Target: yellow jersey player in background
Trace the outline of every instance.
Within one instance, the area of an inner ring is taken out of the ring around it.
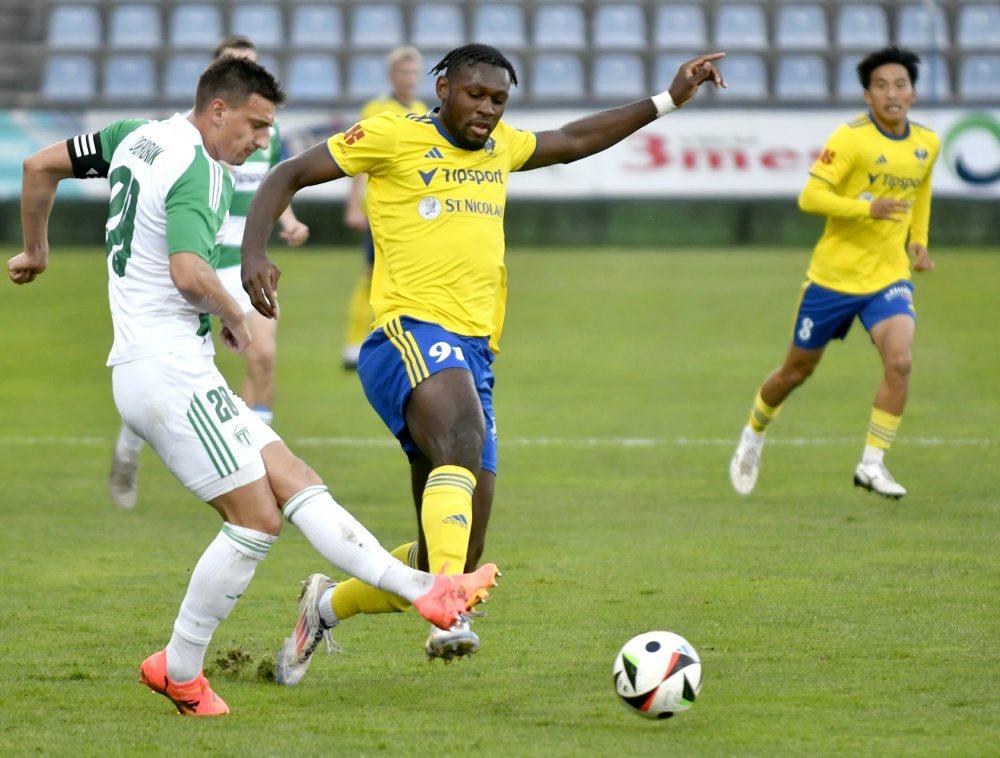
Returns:
[[[500,50],[476,43],[451,51],[433,68],[440,107],[425,115],[378,114],[279,165],[268,174],[252,203],[242,249],[244,286],[262,315],[277,315],[276,287],[280,272],[266,256],[265,244],[275,219],[300,188],[366,172],[369,177],[367,206],[376,252],[372,289],[375,327],[362,346],[358,369],[367,397],[408,455],[419,528],[418,543],[399,546],[392,554],[408,561],[454,573],[478,564],[483,552],[494,492],[498,440],[493,414],[491,365],[499,344],[506,304],[503,219],[510,173],[578,160],[608,148],[694,97],[702,82],[725,85],[714,63],[723,53],[701,56],[682,64],[668,91],[580,119],[555,130],[535,133],[516,130],[501,121],[517,72]],[[352,580],[337,584],[317,573],[305,583],[326,585],[318,614],[300,599],[300,623],[306,627],[317,614],[327,626],[355,614],[404,610],[404,601]],[[425,647],[428,657],[448,659],[477,651],[480,642],[466,621],[447,631],[431,632]],[[293,685],[305,674],[309,659],[304,655],[295,676],[281,681]]]
[[[357,174],[351,178],[351,189],[345,211],[345,223],[349,228],[364,232],[365,265],[352,293],[348,309],[348,318],[346,338],[342,360],[344,368],[350,370],[356,369],[361,345],[370,332],[374,316],[370,303],[370,295],[375,253],[364,201],[367,174]],[[387,57],[389,83],[392,91],[368,101],[363,107],[360,115],[361,121],[387,111],[401,116],[411,113],[425,114],[430,108],[415,96],[423,71],[423,58],[415,47],[405,46],[391,50]]]
[[[802,211],[827,216],[826,228],[813,253],[795,321],[792,342],[783,364],[764,380],[730,465],[730,478],[737,493],[748,495],[756,485],[765,433],[787,397],[813,373],[831,339],[844,339],[856,315],[869,333],[883,363],[883,377],[875,396],[863,454],[854,474],[854,484],[887,497],[900,498],[907,492],[886,469],[882,458],[894,440],[907,399],[915,321],[910,270],[919,272],[934,268],[927,249],[931,198],[931,173],[939,151],[939,139],[932,130],[907,119],[915,99],[919,57],[908,50],[889,47],[867,55],[856,67],[870,111],[836,130],[826,144],[798,201]]]

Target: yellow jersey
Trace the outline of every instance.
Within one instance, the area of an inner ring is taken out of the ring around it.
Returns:
[[[364,120],[326,141],[332,158],[347,175],[368,174],[367,209],[376,251],[370,300],[375,313],[375,330],[399,315],[434,322],[459,335],[490,338],[490,348],[497,353],[505,314],[506,292],[505,245],[503,223],[509,174],[519,169],[532,156],[537,142],[534,133],[519,131],[500,122],[482,149],[470,150],[457,146],[438,121],[435,112],[402,116],[384,112]]]
[[[815,247],[807,274],[808,279],[830,289],[851,294],[864,294],[880,290],[896,281],[910,278],[910,264],[906,249],[907,240],[927,245],[929,225],[932,169],[940,149],[939,138],[930,128],[908,121],[906,133],[900,136],[885,134],[867,113],[837,129],[825,144],[824,149],[810,171],[811,178],[799,199],[799,205],[804,210],[828,216],[823,235]],[[879,197],[890,197],[911,203],[910,209],[901,221],[873,219],[870,215],[870,202]]]

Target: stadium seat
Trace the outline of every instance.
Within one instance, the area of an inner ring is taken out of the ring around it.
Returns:
[[[461,45],[466,41],[465,26],[462,7],[451,3],[422,3],[413,10],[411,40],[415,46],[422,50],[429,47],[441,47],[452,49]]]
[[[108,33],[108,46],[113,49],[126,50],[140,50],[151,51],[159,49],[163,44],[161,17],[159,8],[151,4],[136,4],[129,3],[114,6],[110,9]]]
[[[591,98],[622,102],[628,100],[641,98],[648,95],[650,91],[646,83],[645,65],[642,57],[634,53],[607,53],[596,56],[593,62],[591,90]]]
[[[83,102],[92,101],[96,93],[96,74],[94,62],[88,55],[54,55],[45,61],[42,75],[41,94],[48,100],[54,102]]]
[[[803,100],[818,101],[827,99],[829,94],[829,85],[825,59],[817,54],[783,55],[778,62],[775,79],[775,96],[782,101],[799,101]]]
[[[693,4],[674,4],[659,5],[656,11],[654,25],[654,45],[661,49],[705,49],[708,43],[706,22],[704,12],[701,6]]]
[[[925,104],[950,100],[953,94],[948,62],[943,54],[922,53],[919,68],[919,78],[916,86],[920,103]]]
[[[376,96],[387,93],[388,87],[388,63],[383,55],[361,55],[350,58],[347,79],[347,96],[356,100],[367,100]]]
[[[158,95],[155,63],[151,55],[139,54],[119,54],[106,57],[103,67],[103,95],[106,100],[114,101],[133,100],[151,100]]]
[[[719,67],[728,84],[728,88],[717,90],[716,95],[720,101],[743,100],[766,100],[768,96],[768,82],[766,65],[763,58],[759,55],[746,53],[742,54],[738,53],[728,56],[720,62]]]
[[[775,35],[776,45],[781,49],[806,50],[824,50],[829,44],[826,11],[820,4],[793,3],[778,7]]]
[[[976,102],[983,101],[1000,104],[1000,55],[967,55],[960,63],[958,79],[958,92],[962,99]]]
[[[53,7],[49,14],[46,42],[50,49],[57,51],[73,49],[92,50],[100,48],[103,43],[101,20],[98,8],[84,5],[63,5]]]
[[[350,28],[350,45],[356,49],[387,49],[403,44],[404,38],[402,13],[398,6],[384,3],[358,3],[352,6]]]
[[[1000,50],[1000,6],[994,5],[977,4],[964,6],[958,9],[956,40],[956,46],[963,50],[972,49],[991,49]]]
[[[507,3],[493,3],[485,2],[474,10],[472,33],[472,41],[492,45],[504,52],[513,49],[520,50],[527,45],[524,14],[521,4]]]
[[[642,6],[634,3],[609,3],[607,4],[598,4],[593,14],[592,23],[592,38],[594,47],[600,49],[628,49],[643,50],[648,44],[645,14]]]
[[[428,72],[438,61],[442,59],[448,50],[437,49],[439,50],[421,48],[424,58],[424,64],[423,69],[425,73],[420,82],[417,89],[417,98],[423,101],[430,106],[435,106],[439,103],[436,93],[436,85],[437,75],[433,75]]]
[[[900,8],[896,21],[896,44],[919,51],[930,49],[945,50],[949,45],[948,23],[943,8],[939,5],[930,6],[922,4],[918,5],[906,5]]]
[[[880,6],[872,4],[850,4],[839,7],[836,24],[835,42],[840,48],[854,50],[873,50],[887,45],[889,41],[888,24],[885,10]]]
[[[339,64],[333,56],[316,53],[302,53],[293,56],[287,61],[285,83],[290,103],[298,104],[318,101],[328,105],[341,96]]]
[[[292,50],[317,49],[338,50],[343,43],[343,18],[341,9],[331,5],[322,5],[310,4],[295,6],[291,11],[289,46]]]
[[[179,49],[190,49],[213,50],[223,34],[221,13],[218,7],[203,2],[175,6],[170,17],[168,36],[168,43],[173,47]]]
[[[280,7],[276,5],[255,4],[235,5],[232,11],[230,28],[232,33],[247,36],[260,49],[272,49],[281,47],[285,41],[283,16]]]
[[[547,51],[556,50],[584,50],[587,44],[585,19],[583,9],[578,6],[566,3],[541,4],[536,8],[533,20],[533,44],[535,49]]]
[[[577,55],[570,53],[540,53],[535,56],[531,67],[528,88],[533,100],[537,102],[568,101],[579,100],[585,97],[585,88],[582,62]]]
[[[724,50],[762,50],[768,47],[767,25],[765,11],[761,6],[748,4],[729,4],[716,6],[714,32],[715,45]]]
[[[211,61],[211,53],[184,53],[171,56],[166,62],[163,77],[163,95],[169,102],[193,103],[198,79],[201,74]]]
[[[834,92],[835,96],[842,101],[857,102],[860,107],[864,105],[862,98],[862,89],[856,67],[863,56],[859,54],[848,54],[840,57],[837,64]]]

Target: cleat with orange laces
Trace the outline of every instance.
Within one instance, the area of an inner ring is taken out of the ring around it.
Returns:
[[[166,659],[166,651],[162,650],[146,659],[140,666],[139,682],[149,687],[153,692],[164,695],[175,705],[179,714],[195,716],[218,716],[230,714],[228,706],[219,696],[215,694],[203,673],[189,682],[171,682],[167,674]]]

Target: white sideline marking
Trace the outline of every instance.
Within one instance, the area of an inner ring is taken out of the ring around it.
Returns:
[[[670,447],[734,447],[738,439],[734,438],[691,438],[685,437],[667,438],[594,437],[572,438],[562,437],[500,438],[501,445],[519,447],[565,447],[570,448],[593,447],[629,448]],[[0,437],[0,445],[27,446],[59,445],[78,446],[112,446],[113,438],[87,436],[79,437],[46,436]],[[398,443],[392,438],[300,437],[287,440],[292,447],[395,447]],[[979,447],[1000,444],[1000,438],[978,437],[918,437],[897,439],[896,446],[944,447]],[[829,446],[862,444],[864,438],[863,435],[850,437],[784,438],[776,436],[768,439],[768,446]]]

